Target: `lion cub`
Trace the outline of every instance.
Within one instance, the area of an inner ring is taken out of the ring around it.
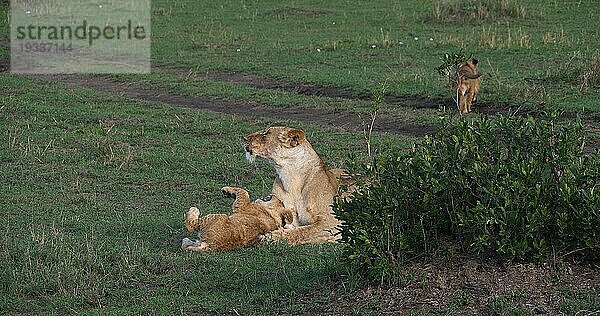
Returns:
[[[199,210],[193,206],[186,214],[186,229],[190,232],[199,231],[199,242],[184,238],[181,246],[183,250],[201,251],[222,250],[229,250],[241,247],[253,246],[259,242],[262,235],[275,230],[293,222],[294,216],[292,209],[286,209],[281,201],[275,196],[265,200],[257,199],[254,203],[250,200],[248,192],[244,189],[232,187],[222,187],[223,193],[235,198],[232,208],[232,215],[222,214],[209,214],[199,219]]]
[[[471,110],[472,103],[476,101],[476,96],[480,88],[478,79],[482,74],[477,73],[477,68],[478,60],[474,58],[462,63],[458,67],[456,78],[456,83],[457,105],[461,114],[469,113]]]

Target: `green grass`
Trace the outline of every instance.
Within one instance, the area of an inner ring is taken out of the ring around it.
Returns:
[[[133,82],[165,91],[173,95],[184,96],[202,95],[214,97],[224,100],[249,102],[277,108],[294,108],[298,107],[310,110],[311,108],[328,109],[352,114],[356,116],[369,114],[372,108],[371,101],[319,96],[304,95],[299,93],[282,91],[277,89],[265,89],[241,85],[229,82],[197,77],[187,77],[180,75],[161,72],[157,72],[145,75],[116,75],[110,76],[111,79],[126,83]],[[410,111],[410,105],[394,105],[380,108],[379,114],[393,117],[403,122],[433,125],[439,122],[438,118],[439,114],[438,109],[430,109],[424,108],[417,111]]]
[[[294,82],[336,87],[359,94],[369,93],[381,82],[386,82],[390,93],[406,98],[423,97],[431,99],[433,104],[452,103],[452,88],[434,71],[444,53],[462,50],[480,59],[480,71],[485,73],[479,98],[481,103],[490,106],[517,106],[525,102],[536,106],[543,103],[551,107],[598,112],[600,108],[598,80],[582,80],[600,56],[600,44],[595,39],[600,35],[597,30],[599,11],[591,0],[574,4],[554,2],[551,6],[540,0],[522,4],[512,1],[453,0],[449,1],[430,1],[421,5],[404,2],[379,1],[363,3],[331,3],[312,1],[289,3],[262,1],[258,2],[154,1],[152,12],[153,25],[152,49],[153,63],[159,71],[145,76],[120,76],[120,80],[139,82],[177,94],[199,94],[221,98],[256,102],[273,107],[320,107],[352,112],[364,112],[369,102],[304,96],[295,93],[253,88],[215,80],[188,78],[160,72],[160,66],[169,66],[196,71],[200,75],[206,71],[243,72]],[[413,105],[385,107],[381,112],[403,121],[433,122],[437,113],[431,110],[407,111]]]
[[[274,123],[266,120],[246,121],[240,118],[154,104],[136,103],[86,90],[69,88],[43,81],[37,81],[4,74],[0,78],[4,91],[0,98],[0,123],[3,140],[0,144],[1,198],[3,220],[0,224],[2,239],[0,309],[14,313],[70,313],[76,311],[122,313],[228,313],[236,310],[245,314],[254,314],[278,304],[286,304],[285,310],[303,309],[292,298],[338,279],[347,272],[338,259],[340,248],[332,245],[297,247],[271,245],[226,253],[210,254],[184,253],[179,250],[180,239],[184,237],[183,214],[190,206],[197,205],[205,213],[228,212],[231,202],[220,195],[220,186],[231,185],[246,187],[255,198],[269,193],[274,173],[266,163],[246,164],[240,141],[242,136]],[[305,129],[317,150],[331,166],[340,166],[350,151],[365,152],[361,134],[333,132],[294,122],[285,122]],[[398,137],[386,137],[377,146],[407,146],[408,142]]]
[[[264,314],[264,310],[285,314],[311,313],[319,303],[331,303],[331,290],[352,292],[354,287],[346,284],[348,269],[339,261],[340,247],[329,245],[294,247],[271,245],[225,253],[208,254],[184,253],[178,249],[184,234],[183,213],[191,206],[200,206],[202,213],[227,212],[231,204],[218,191],[225,184],[246,187],[254,198],[269,193],[274,176],[273,168],[263,163],[246,164],[240,142],[242,136],[273,124],[288,124],[305,129],[312,144],[329,166],[340,167],[352,152],[363,159],[366,149],[362,134],[314,126],[308,123],[212,114],[153,103],[135,102],[85,89],[66,87],[47,81],[0,73],[0,213],[4,217],[0,224],[0,314]],[[154,65],[206,71],[245,72],[288,81],[338,87],[358,93],[368,93],[381,82],[387,81],[391,93],[403,97],[419,97],[451,101],[451,88],[434,71],[444,53],[463,49],[479,58],[484,73],[480,101],[488,105],[519,105],[524,99],[556,107],[600,111],[598,80],[584,86],[578,81],[600,55],[599,11],[594,0],[584,0],[576,3],[538,0],[516,5],[524,14],[490,8],[486,17],[435,19],[436,1],[325,2],[321,1],[177,1],[157,0],[152,3],[152,53]],[[136,82],[181,95],[195,94],[280,107],[328,108],[351,113],[368,112],[370,102],[303,95],[295,93],[253,88],[212,80],[196,79],[158,72],[142,76],[116,76],[116,80]],[[405,123],[431,124],[440,113],[433,109],[413,109],[408,106],[386,106],[380,111]],[[597,296],[578,293],[568,294],[560,307],[566,314],[597,307]],[[378,133],[372,139],[378,151],[410,147],[413,138]],[[7,4],[0,2],[0,38],[8,37]],[[379,306],[376,296],[353,309],[357,314],[373,313]],[[484,307],[493,312],[520,308],[499,298]],[[468,296],[452,302],[447,312],[457,314],[468,301]],[[0,65],[9,63],[8,49],[0,47]],[[472,0],[454,1],[459,8]]]
[[[247,2],[230,1],[220,2],[179,2],[155,1],[153,9],[153,56],[157,64],[223,71],[243,71],[295,81],[342,87],[359,92],[371,91],[378,83],[387,79],[392,93],[402,96],[422,96],[452,100],[448,89],[433,71],[443,53],[462,50],[479,57],[481,71],[487,73],[482,82],[481,101],[490,104],[518,104],[525,95],[542,85],[546,93],[533,100],[549,102],[552,106],[600,111],[597,87],[580,91],[576,76],[600,54],[598,18],[600,13],[594,1],[581,1],[576,4],[555,1],[550,6],[546,1],[536,0],[522,4],[512,1],[507,2],[525,15],[491,11],[492,18],[483,18],[475,24],[461,21],[432,21],[437,1],[423,3],[382,1],[334,3],[311,1],[287,3],[265,1]],[[477,1],[449,1],[470,10],[469,4]]]
[[[546,103],[553,107],[600,111],[598,80],[589,84],[581,79],[600,56],[598,17],[600,13],[593,0],[581,1],[574,5],[556,1],[549,5],[546,1],[538,0],[522,3],[504,0],[481,1],[473,0],[430,1],[423,3],[376,1],[361,3],[330,3],[319,1],[307,1],[287,3],[268,1],[237,2],[183,1],[153,1],[152,14],[152,64],[204,71],[240,71],[296,82],[305,82],[338,87],[358,93],[369,93],[380,82],[387,81],[391,93],[403,97],[424,97],[451,103],[453,94],[444,79],[435,73],[435,69],[444,53],[462,50],[479,58],[481,71],[485,73],[479,100],[486,105],[518,105],[527,100],[533,104]],[[216,86],[228,84],[204,81],[200,89],[196,80],[168,79],[183,93],[198,92],[207,95],[245,100],[252,98],[257,102],[278,106],[304,104],[334,107],[342,102],[299,98],[294,93],[282,93],[233,85],[220,88]],[[156,73],[145,77],[128,77],[130,81],[142,80],[151,86],[164,87],[165,74]],[[406,109],[391,106],[388,111],[401,118]],[[362,108],[355,102],[348,102],[341,108]],[[0,23],[0,32],[7,33],[6,20]]]

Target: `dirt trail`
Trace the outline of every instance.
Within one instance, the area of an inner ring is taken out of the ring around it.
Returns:
[[[119,95],[127,98],[201,109],[214,112],[247,116],[261,116],[279,120],[294,120],[331,127],[353,130],[362,130],[361,122],[356,114],[330,109],[307,108],[303,107],[278,108],[266,106],[257,103],[236,101],[220,99],[208,96],[186,96],[174,95],[165,90],[159,90],[147,87],[137,83],[122,83],[100,76],[72,75],[52,75],[44,78],[67,84]],[[153,71],[173,74],[183,77],[204,78],[232,83],[262,89],[273,89],[305,95],[318,96],[356,100],[371,100],[370,93],[349,91],[339,87],[326,87],[313,84],[291,82],[245,73],[201,72],[191,69],[168,67],[153,67]],[[377,119],[374,131],[388,132],[413,136],[420,136],[435,133],[435,126],[407,123],[388,116],[380,115]],[[441,105],[448,107],[454,107],[447,102],[417,96],[411,97],[401,97],[389,94],[385,98],[386,104],[401,106],[409,108],[437,108]],[[481,113],[494,115],[506,111],[506,106],[492,106],[485,104],[479,104],[474,111]],[[0,72],[8,70],[8,61],[0,60]],[[588,148],[595,149],[600,146],[600,141],[592,140]],[[9,47],[8,38],[0,38],[0,47]],[[595,124],[599,121],[597,115],[592,115],[588,120]],[[564,113],[567,119],[576,116],[572,113]]]
[[[74,86],[88,88],[121,96],[130,99],[157,102],[178,106],[200,109],[213,112],[249,116],[260,116],[278,120],[292,120],[348,130],[361,130],[361,122],[356,114],[327,109],[294,107],[286,108],[276,108],[254,103],[243,102],[219,99],[213,97],[197,95],[187,96],[173,95],[167,91],[149,87],[136,83],[128,83],[118,82],[108,78],[100,76],[72,75],[48,75],[41,78]],[[391,117],[378,116],[374,130],[380,132],[387,132],[415,136],[421,136],[435,132],[435,127],[431,126],[403,123]]]
[[[356,131],[362,130],[361,121],[356,114],[332,109],[297,107],[279,108],[262,105],[257,103],[236,101],[220,99],[214,97],[198,95],[188,96],[175,95],[165,90],[148,87],[138,83],[128,83],[120,82],[101,76],[77,75],[49,75],[42,78],[75,86],[89,88],[99,91],[118,95],[129,99],[163,103],[175,106],[180,106],[233,115],[266,117],[272,119],[286,121],[290,120],[315,124],[331,128]],[[246,84],[267,89],[275,89],[279,86],[296,91],[304,91],[308,93],[320,93],[324,96],[333,97],[357,98],[333,88],[324,88],[312,85],[294,85],[247,74],[212,74],[216,77],[239,84]],[[417,137],[435,133],[436,126],[407,123],[388,116],[379,115],[373,131],[386,132]],[[600,147],[600,141],[592,136],[586,145],[585,152],[593,152]],[[477,110],[491,115],[506,110],[498,107],[484,108]],[[395,102],[400,102],[404,106],[414,107],[414,104],[407,104],[407,100],[400,101],[398,97]],[[591,122],[596,122],[597,117],[591,116]],[[565,118],[569,120],[570,113],[565,113]],[[422,101],[423,107],[427,107],[427,102]],[[588,129],[597,127],[588,125]],[[419,103],[416,99],[412,102]]]
[[[371,94],[366,92],[356,92],[337,87],[330,87],[307,83],[297,83],[265,77],[247,73],[203,72],[199,72],[193,69],[186,69],[170,67],[154,67],[152,71],[163,72],[180,76],[199,78],[205,78],[218,81],[223,81],[255,88],[264,89],[271,89],[311,96],[320,96],[332,98],[342,98],[346,99],[370,101],[372,98]],[[433,100],[423,97],[401,97],[390,94],[386,94],[385,99],[386,104],[406,106],[413,108],[432,108],[437,109],[442,102],[439,100]]]

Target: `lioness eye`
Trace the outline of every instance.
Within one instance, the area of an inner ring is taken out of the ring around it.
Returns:
[[[272,195],[267,195],[267,196],[263,198],[263,201],[267,202],[271,200],[272,199]]]

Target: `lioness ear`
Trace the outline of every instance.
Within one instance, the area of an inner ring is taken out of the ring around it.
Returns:
[[[287,134],[283,137],[282,142],[290,148],[298,146],[305,138],[305,134],[302,130],[296,129],[292,129],[287,132]]]
[[[473,65],[477,65],[478,64],[478,60],[474,58],[472,60]]]

